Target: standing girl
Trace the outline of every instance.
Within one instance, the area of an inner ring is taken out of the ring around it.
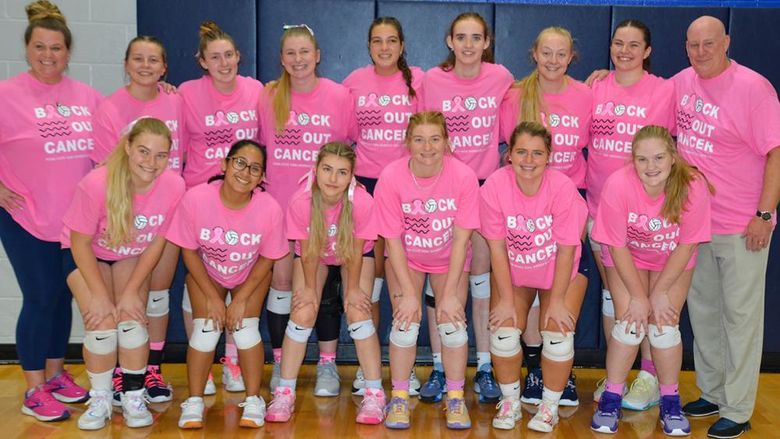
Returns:
[[[187,354],[189,397],[183,404],[178,426],[184,429],[203,427],[204,404],[203,393],[215,349],[223,330],[232,332],[241,362],[246,394],[240,426],[256,428],[264,425],[265,403],[259,395],[263,365],[263,347],[259,330],[259,316],[267,291],[272,262],[284,256],[288,250],[282,233],[282,211],[270,195],[258,188],[263,180],[266,160],[265,149],[254,141],[242,140],[234,144],[221,164],[222,174],[188,191],[176,213],[167,237],[173,243],[180,246],[188,272],[186,279],[193,311],[193,329]],[[226,307],[225,300],[230,291],[231,301]]]
[[[478,184],[474,171],[451,155],[444,114],[437,112],[423,112],[412,116],[405,135],[411,158],[402,158],[391,163],[382,171],[376,189],[377,214],[380,234],[386,238],[388,256],[387,276],[393,311],[393,322],[390,337],[390,357],[392,388],[392,399],[388,405],[385,424],[388,428],[403,429],[410,427],[408,374],[414,363],[421,316],[421,293],[427,273],[436,298],[436,319],[443,347],[444,366],[447,376],[447,428],[470,429],[471,423],[464,397],[465,370],[468,351],[465,310],[470,252],[469,241],[473,230],[479,227],[478,208]]]
[[[26,383],[22,412],[42,421],[62,420],[69,416],[69,411],[60,402],[81,402],[88,397],[85,389],[78,386],[63,366],[65,353],[71,328],[71,296],[64,279],[59,239],[62,231],[62,219],[79,181],[92,167],[87,153],[94,144],[91,129],[91,117],[101,98],[97,91],[64,75],[69,63],[72,37],[61,11],[49,1],[40,0],[26,6],[29,23],[25,31],[25,49],[29,70],[0,83],[0,99],[4,105],[4,116],[0,122],[0,237],[22,291],[22,306],[16,329],[16,346]]]
[[[149,352],[146,309],[150,283],[166,244],[164,234],[170,222],[170,217],[184,192],[184,183],[177,173],[167,168],[171,143],[170,132],[162,121],[150,117],[138,120],[108,158],[107,164],[90,172],[79,184],[72,202],[63,219],[64,227],[62,239],[63,247],[67,249],[64,264],[68,284],[76,299],[83,317],[85,328],[83,348],[84,358],[91,385],[89,407],[79,419],[79,429],[96,430],[104,427],[111,416],[112,374],[118,358],[122,373],[121,402],[125,424],[130,427],[144,427],[152,424],[153,419],[146,406],[144,382]]]

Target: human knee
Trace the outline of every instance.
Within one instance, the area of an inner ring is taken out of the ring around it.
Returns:
[[[613,339],[628,346],[638,346],[642,341],[645,335],[644,330],[640,327],[638,330],[634,322],[629,328],[628,321],[616,321],[611,333]]]
[[[275,314],[286,315],[290,314],[291,310],[291,304],[292,292],[290,291],[279,290],[274,288],[270,288],[269,291],[266,306],[267,310]]]
[[[389,341],[399,347],[404,348],[416,346],[419,333],[420,323],[418,322],[412,322],[404,329],[402,329],[395,324],[390,332]]]
[[[657,349],[666,349],[674,347],[681,344],[681,334],[679,330],[679,325],[670,326],[666,325],[658,326],[654,324],[648,324],[648,339],[651,346]]]
[[[108,330],[104,330],[86,331],[83,343],[84,348],[91,353],[98,355],[105,355],[110,354],[116,351],[118,343],[116,329],[112,329]]]
[[[449,322],[438,324],[437,327],[442,344],[442,345],[448,348],[457,348],[465,345],[468,341],[468,337],[465,325],[456,325]]]
[[[504,327],[500,327],[490,334],[490,351],[492,355],[505,358],[512,357],[520,353],[522,349],[521,344],[521,336],[522,332],[519,328]]]
[[[193,330],[189,342],[190,347],[195,350],[206,353],[214,351],[219,341],[222,331],[215,328],[212,320],[207,320],[203,318],[193,319]]]
[[[237,348],[241,350],[249,349],[259,344],[262,340],[259,330],[259,317],[242,318],[240,327],[232,333],[234,342]]]
[[[147,303],[146,315],[150,317],[163,317],[169,313],[169,292],[168,288],[163,290],[158,290],[150,291]]]
[[[125,349],[134,349],[142,346],[148,342],[148,334],[146,326],[134,320],[127,321],[123,321],[118,324],[117,330],[119,347]]]
[[[317,304],[313,303],[309,303],[296,309],[290,314],[290,320],[294,320],[303,326],[310,327],[314,326],[317,319],[318,313],[320,309]]]
[[[542,355],[550,360],[560,362],[571,360],[574,356],[574,332],[569,332],[565,334],[560,332],[548,331],[541,331],[543,342]]]
[[[614,305],[611,295],[610,291],[607,289],[602,289],[602,314],[605,316],[614,318],[615,314]]]
[[[490,272],[479,275],[475,275],[469,276],[469,284],[472,298],[477,299],[489,299],[491,294],[490,283]]]
[[[372,320],[368,319],[364,320],[355,322],[348,325],[348,329],[350,337],[354,340],[364,340],[372,336],[376,331],[375,327]]]
[[[285,333],[290,339],[296,342],[301,343],[306,343],[310,336],[313,329],[313,325],[305,325],[296,323],[292,317],[288,320],[287,327]]]

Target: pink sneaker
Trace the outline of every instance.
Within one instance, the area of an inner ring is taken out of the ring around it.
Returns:
[[[376,425],[381,424],[384,420],[385,395],[382,389],[365,389],[364,395],[356,419],[356,423],[363,424]]]
[[[294,410],[295,399],[295,395],[293,391],[290,387],[284,387],[278,386],[273,393],[273,399],[268,406],[266,412],[265,420],[269,422],[288,422]]]
[[[59,421],[64,420],[70,417],[70,413],[65,406],[54,398],[45,385],[40,385],[26,392],[22,408],[22,413],[26,415],[35,417],[38,421]]]
[[[72,377],[67,370],[63,369],[59,374],[49,379],[46,384],[51,393],[58,401],[68,403],[77,403],[84,402],[89,399],[88,391],[75,383]]]

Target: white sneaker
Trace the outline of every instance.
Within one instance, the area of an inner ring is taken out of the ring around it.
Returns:
[[[497,411],[492,421],[493,427],[497,429],[508,430],[514,429],[517,421],[521,420],[522,418],[521,404],[519,398],[502,398],[496,406]]]
[[[352,384],[352,394],[355,395],[363,396],[365,392],[365,378],[363,373],[362,368],[359,367],[356,372],[355,378]]]
[[[593,401],[598,403],[600,400],[602,394],[604,393],[606,385],[606,377],[602,377],[597,383],[596,389],[593,393]]]
[[[189,429],[202,428],[203,424],[203,416],[205,408],[204,402],[202,397],[193,396],[190,397],[181,404],[182,411],[178,423],[178,427],[182,429]]]
[[[213,376],[211,372],[209,372],[206,383],[204,387],[204,396],[211,396],[216,394],[216,385],[215,385]]]
[[[237,362],[229,357],[224,356],[219,360],[223,365],[222,382],[225,389],[229,392],[245,392],[245,387],[240,368]]]
[[[145,398],[144,397],[145,389],[141,389],[132,391],[125,391],[121,396],[123,414],[125,425],[132,428],[137,428],[149,426],[153,424],[153,418],[147,407]]]
[[[242,427],[255,428],[259,428],[263,426],[265,421],[264,420],[266,412],[266,407],[265,402],[261,396],[247,396],[244,402],[240,403],[238,407],[243,407],[243,411],[239,425]]]
[[[652,407],[658,405],[660,401],[659,383],[657,377],[643,370],[639,372],[636,378],[632,383],[627,394],[623,399],[622,403],[622,407],[627,409],[641,411],[647,410]]]
[[[111,400],[113,396],[111,391],[90,390],[89,394],[90,398],[87,402],[88,408],[78,419],[78,427],[82,430],[98,430],[104,428],[111,418],[112,412],[112,407]]]
[[[416,374],[413,367],[410,374],[409,383],[409,396],[418,396],[421,387],[421,383]]]
[[[557,413],[557,407],[554,406],[549,402],[543,399],[536,414],[534,416],[528,423],[528,428],[531,430],[548,433],[548,432],[552,432],[555,426],[559,421],[559,417]]]

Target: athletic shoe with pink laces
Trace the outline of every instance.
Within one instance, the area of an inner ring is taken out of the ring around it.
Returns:
[[[144,378],[144,387],[146,392],[146,396],[149,402],[154,403],[166,402],[172,400],[172,387],[164,381],[159,366],[153,366],[149,365]]]
[[[70,403],[86,402],[89,398],[88,391],[75,383],[73,378],[67,370],[63,369],[59,374],[49,379],[46,383],[53,397],[61,402]]]
[[[384,409],[386,402],[385,395],[382,389],[372,389],[366,388],[364,391],[364,395],[355,421],[360,424],[378,425],[382,423],[384,419]]]
[[[26,415],[35,417],[37,420],[46,422],[51,421],[59,421],[64,420],[70,417],[70,413],[65,406],[53,397],[46,385],[39,385],[25,393],[25,396],[21,412]]]
[[[268,406],[266,411],[265,420],[269,422],[288,422],[294,410],[295,398],[295,392],[289,387],[277,386],[273,394],[273,399]]]
[[[219,361],[224,365],[223,367],[222,382],[225,389],[229,392],[244,392],[245,388],[240,367],[237,362],[237,360],[227,356],[223,356]]]

